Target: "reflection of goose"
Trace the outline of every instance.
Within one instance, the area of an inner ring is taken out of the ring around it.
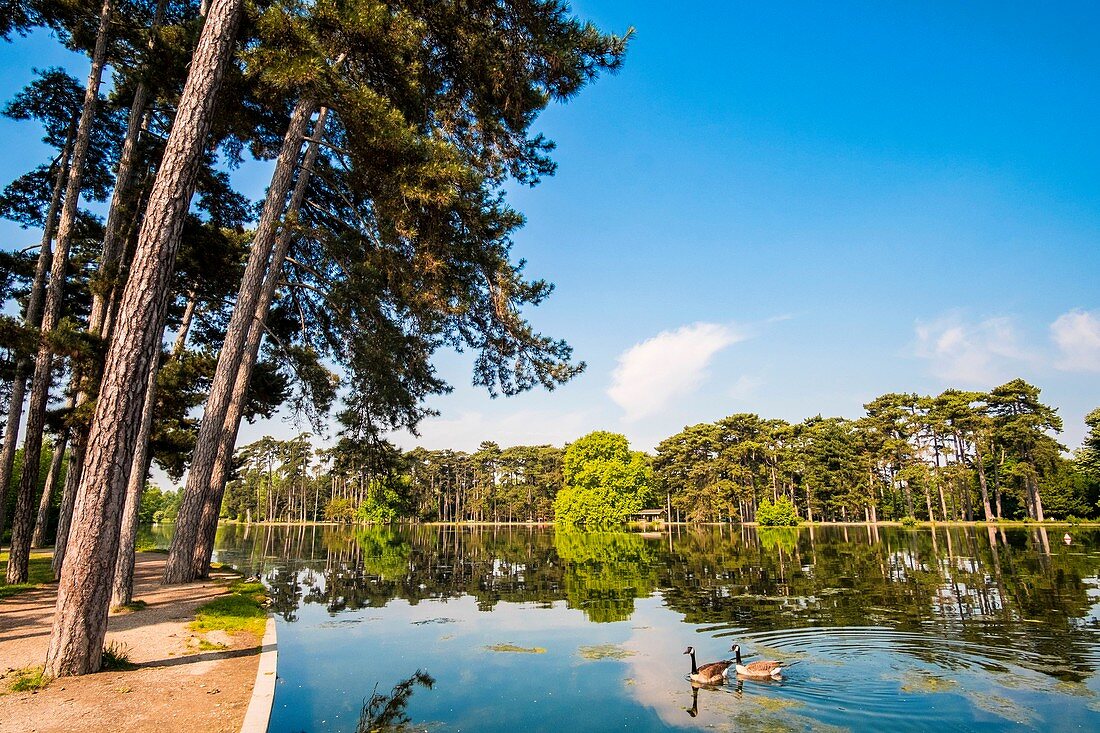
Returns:
[[[733,660],[726,660],[697,666],[694,647],[690,646],[683,652],[691,657],[691,673],[689,677],[692,681],[704,684],[721,684],[728,676],[728,670],[733,664]]]
[[[731,649],[735,654],[735,668],[737,674],[746,677],[765,679],[769,678],[774,679],[782,676],[782,662],[773,660],[761,660],[752,662],[747,665],[742,664],[740,645],[736,644]]]
[[[698,702],[699,689],[709,689],[717,693],[718,688],[692,681],[691,685],[692,693],[692,707],[685,710],[691,718],[697,717],[699,713]],[[732,691],[737,699],[741,699],[743,694],[743,682],[738,679],[732,687]],[[730,688],[723,688],[724,690]]]
[[[698,715],[698,693],[699,687],[693,683],[692,688],[692,707],[686,711],[693,718]]]

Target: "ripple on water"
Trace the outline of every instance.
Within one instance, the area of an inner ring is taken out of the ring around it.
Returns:
[[[957,729],[969,719],[969,729],[981,729],[1007,720],[1030,727],[1057,715],[1058,701],[1091,696],[1095,693],[1077,680],[1064,681],[1059,677],[1073,669],[1064,660],[1035,651],[1042,643],[1025,648],[1023,634],[1001,634],[978,642],[928,630],[904,631],[881,627],[838,627],[777,630],[736,635],[745,659],[778,659],[790,665],[782,682],[761,683],[745,680],[737,689],[747,700],[764,695],[793,704],[790,710],[824,724],[850,726],[854,718],[860,720],[859,728],[886,727],[894,731],[936,728]],[[1045,710],[1032,698],[1035,691],[1044,693]],[[712,627],[717,636],[732,636],[731,631]]]

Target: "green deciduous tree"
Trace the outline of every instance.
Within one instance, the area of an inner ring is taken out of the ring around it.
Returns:
[[[563,523],[596,526],[610,526],[622,523],[643,508],[650,495],[651,471],[648,460],[643,453],[630,451],[626,436],[597,430],[567,446],[563,458],[563,486],[554,503],[556,520]]]

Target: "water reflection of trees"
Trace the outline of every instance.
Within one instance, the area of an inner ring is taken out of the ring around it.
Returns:
[[[557,532],[529,527],[471,528],[415,526],[395,528],[262,528],[250,537],[234,537],[240,563],[265,570],[276,612],[293,621],[300,603],[323,604],[330,613],[384,605],[395,598],[409,603],[470,596],[487,612],[501,602],[549,604],[561,601],[599,622],[629,620],[636,599],[659,593],[667,606],[695,624],[725,624],[755,631],[800,627],[877,625],[1018,651],[1025,667],[1030,657],[1060,660],[1055,675],[1072,681],[1092,671],[1096,628],[1092,615],[1100,554],[1052,548],[1043,528],[1010,529],[959,527],[918,530],[856,526],[758,532],[748,527],[682,528],[654,537],[622,533]],[[1078,532],[1078,546],[1094,547],[1100,532]]]
[[[432,690],[436,680],[424,671],[418,669],[412,676],[397,683],[388,694],[379,693],[376,687],[370,698],[364,701],[354,733],[378,733],[382,731],[407,731],[406,724],[411,722],[406,710],[417,685]]]

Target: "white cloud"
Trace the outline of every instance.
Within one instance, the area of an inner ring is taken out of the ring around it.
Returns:
[[[977,323],[967,323],[956,313],[946,315],[930,323],[917,322],[915,355],[929,361],[932,374],[943,379],[970,384],[986,385],[1010,377],[1017,363],[1032,360],[1020,347],[1012,320],[1004,317],[990,318]]]
[[[705,379],[707,366],[717,353],[732,344],[745,339],[744,335],[725,325],[710,323],[697,323],[671,331],[665,331],[632,347],[620,355],[607,395],[624,409],[626,420],[631,421],[657,413],[674,398],[690,393]]]
[[[1062,315],[1052,323],[1050,327],[1053,339],[1061,352],[1061,359],[1055,364],[1059,369],[1070,371],[1100,371],[1100,315],[1080,309],[1075,309]]]

